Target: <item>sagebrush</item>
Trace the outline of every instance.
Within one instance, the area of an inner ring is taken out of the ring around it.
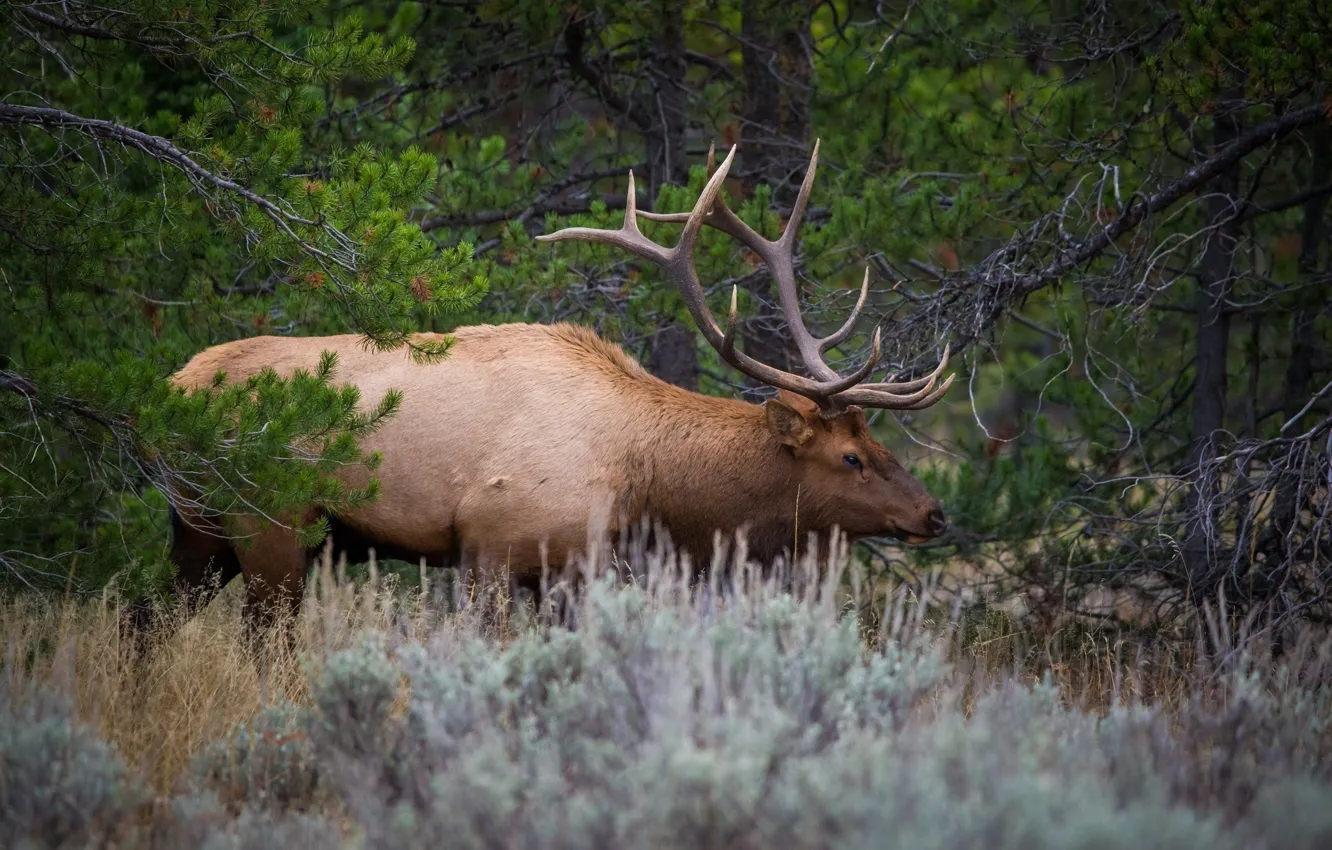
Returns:
[[[95,611],[68,611],[37,647],[36,606],[27,606],[28,644],[10,627],[0,773],[5,846],[254,847],[487,847],[1318,848],[1332,843],[1332,775],[1327,644],[1308,643],[1278,662],[1239,645],[1210,652],[1211,665],[1184,672],[1173,701],[1143,702],[1125,686],[1088,706],[1024,671],[967,664],[955,640],[960,631],[929,622],[929,607],[899,599],[870,629],[835,581],[775,581],[741,570],[728,581],[693,587],[659,564],[647,564],[635,583],[608,575],[588,582],[575,601],[577,628],[442,610],[426,595],[323,581],[298,622],[299,656],[274,656],[258,671],[240,650],[234,596],[182,631],[136,679],[137,693],[114,691],[118,704],[99,705],[93,670],[75,652],[81,634],[102,622]],[[128,746],[127,721],[100,713],[150,712],[170,723],[180,685],[163,686],[182,665],[178,644],[206,657],[189,674],[199,680],[229,681],[245,697],[229,731],[202,742],[166,776],[127,762],[103,736]]]

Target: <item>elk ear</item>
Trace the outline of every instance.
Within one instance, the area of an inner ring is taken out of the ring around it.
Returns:
[[[777,398],[803,415],[809,416],[818,412],[818,406],[811,400],[803,396],[785,389],[779,389]]]
[[[803,414],[794,407],[782,400],[774,398],[767,401],[764,406],[766,424],[775,437],[783,444],[797,448],[803,445],[813,434]]]

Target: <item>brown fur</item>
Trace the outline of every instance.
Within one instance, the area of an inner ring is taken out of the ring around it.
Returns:
[[[448,358],[432,365],[415,364],[404,350],[376,354],[354,335],[313,338],[258,337],[215,346],[198,354],[174,378],[185,388],[208,387],[218,370],[239,381],[270,365],[280,374],[315,367],[324,349],[339,355],[334,381],[358,386],[365,406],[374,405],[389,388],[404,391],[402,409],[361,445],[382,454],[382,498],[338,519],[333,544],[439,564],[459,560],[487,571],[506,566],[515,577],[540,575],[544,542],[553,568],[587,547],[590,532],[604,526],[610,534],[645,514],[661,523],[698,564],[710,558],[715,531],[747,530],[751,555],[768,560],[790,546],[798,531],[826,532],[835,525],[852,537],[891,534],[914,541],[934,536],[943,525],[937,502],[871,436],[859,409],[825,420],[812,403],[787,393],[763,406],[690,392],[660,381],[618,347],[575,325],[511,324],[460,328]],[[290,533],[278,528],[260,533],[254,545],[234,548],[213,530],[187,520],[172,551],[187,590],[205,573],[224,581],[238,569],[245,574],[253,602],[264,601],[275,591],[298,595],[308,558]],[[865,460],[859,472],[844,463],[849,451]],[[357,469],[348,478],[361,483],[366,472]]]

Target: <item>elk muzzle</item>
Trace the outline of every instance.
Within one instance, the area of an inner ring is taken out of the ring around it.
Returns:
[[[936,499],[934,504],[930,509],[926,517],[926,526],[932,536],[936,537],[940,536],[948,530],[948,522],[941,505]]]
[[[931,504],[925,509],[915,529],[900,528],[894,536],[906,543],[915,545],[925,543],[942,535],[948,529],[948,522],[941,505],[937,500],[932,500]]]

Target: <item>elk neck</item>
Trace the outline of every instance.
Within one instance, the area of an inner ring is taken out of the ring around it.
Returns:
[[[798,509],[802,528],[807,521],[818,522],[798,505],[798,468],[792,453],[778,442],[766,426],[762,406],[736,400],[706,396],[656,382],[649,389],[653,403],[640,408],[644,412],[629,460],[632,503],[669,528],[674,544],[690,552],[695,561],[712,558],[714,531],[719,530],[733,543],[732,531],[745,526],[750,556],[768,560],[792,545]]]

